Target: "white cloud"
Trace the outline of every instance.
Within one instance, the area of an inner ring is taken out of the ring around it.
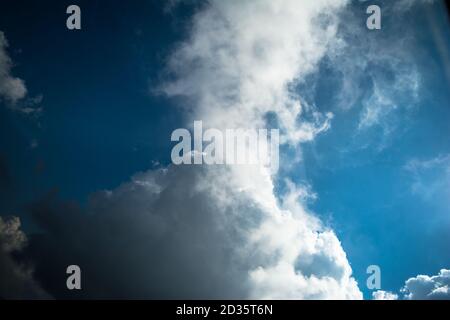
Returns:
[[[450,270],[443,269],[436,275],[431,276],[425,275],[419,275],[415,277],[408,279],[405,283],[405,285],[402,289],[406,299],[415,300],[442,300],[440,299],[446,300],[450,299]]]
[[[274,193],[273,178],[269,172],[250,166],[170,166],[137,174],[128,182],[111,191],[98,192],[91,197],[86,213],[69,216],[70,210],[39,209],[37,219],[52,241],[56,236],[64,250],[61,254],[76,257],[91,265],[82,272],[92,275],[86,291],[97,299],[114,293],[129,297],[313,299],[361,299],[362,295],[353,277],[351,268],[341,244],[333,231],[324,227],[299,199],[310,193],[291,185],[289,193],[278,199]],[[179,45],[170,58],[169,70],[176,79],[159,88],[169,96],[182,96],[192,119],[203,120],[205,126],[220,128],[251,128],[264,127],[266,113],[273,112],[277,115],[283,134],[283,141],[292,145],[311,140],[330,127],[332,114],[321,114],[291,90],[291,86],[314,72],[323,57],[337,52],[344,39],[336,39],[339,11],[349,2],[344,0],[287,1],[217,1],[212,1],[194,16],[189,39]],[[11,61],[5,52],[6,40],[2,34],[3,44],[0,55],[6,63],[0,63],[2,96],[14,102],[25,97],[26,91],[23,81],[10,77]],[[393,81],[396,88],[415,89],[414,71]],[[375,109],[363,118],[366,123],[376,123],[381,113]],[[380,297],[395,296],[388,293],[378,293]],[[380,95],[375,102],[388,101]],[[445,286],[436,289],[441,295]],[[12,241],[3,247],[10,248]]]
[[[283,140],[292,143],[312,140],[317,134],[328,129],[332,114],[321,115],[311,106],[306,105],[288,86],[297,81],[302,81],[304,77],[317,69],[317,65],[332,43],[337,30],[337,12],[346,4],[346,0],[332,1],[324,0],[311,2],[307,1],[264,1],[255,2],[213,1],[194,17],[190,38],[178,46],[169,62],[169,71],[178,79],[159,88],[169,96],[184,96],[184,103],[191,103],[192,117],[202,119],[206,126],[219,128],[240,127],[264,127],[264,116],[269,112],[275,112],[283,130]],[[310,113],[312,120],[307,122],[303,117]]]
[[[440,155],[436,157],[431,159],[425,160],[412,159],[406,164],[405,169],[406,169],[415,173],[422,171],[420,170],[424,170],[442,167],[445,171],[450,171],[450,155]]]
[[[211,1],[194,16],[188,40],[181,43],[173,53],[168,64],[168,71],[176,79],[158,88],[168,96],[183,97],[183,102],[189,111],[190,119],[202,120],[205,127],[224,128],[257,128],[266,126],[265,117],[269,112],[275,114],[282,131],[282,142],[293,145],[314,139],[316,135],[329,129],[332,114],[321,114],[312,106],[305,103],[291,88],[293,84],[303,81],[306,76],[317,71],[319,62],[333,46],[339,21],[338,14],[348,1],[299,1],[295,0],[277,1],[262,0],[258,1]],[[238,247],[251,248],[244,256],[251,254],[252,262],[247,271],[248,296],[253,298],[342,299],[355,299],[363,297],[351,275],[352,271],[339,241],[333,232],[324,228],[319,221],[298,201],[292,201],[293,196],[286,196],[278,202],[274,194],[272,178],[268,172],[241,166],[236,166],[224,170],[207,170],[208,197],[214,197],[223,210],[235,212],[243,219],[249,219],[250,229],[244,226],[237,235],[244,242]],[[224,229],[235,223],[228,213]],[[195,180],[190,183],[194,186],[204,186],[203,182]],[[221,209],[213,213],[220,221]],[[243,256],[234,257],[233,261],[242,260]]]
[[[374,292],[373,291],[372,296],[373,300],[398,300],[398,295],[388,291],[378,290]]]
[[[7,40],[3,32],[0,30],[0,98],[3,98],[10,102],[15,103],[19,100],[25,97],[27,92],[24,81],[22,79],[11,76],[11,70],[13,65],[11,59],[6,51],[8,44]]]
[[[438,275],[429,276],[427,275],[418,275],[405,281],[405,285],[400,289],[400,293],[403,294],[402,299],[411,300],[450,300],[450,270],[445,269],[441,269]],[[379,290],[372,293],[373,300],[398,300],[400,295],[388,291]]]
[[[42,112],[42,108],[35,108],[35,106],[41,103],[43,98],[42,95],[26,99],[23,103],[19,105],[18,102],[26,98],[27,94],[27,89],[24,80],[13,76],[11,73],[13,66],[13,62],[8,54],[7,49],[9,45],[6,37],[4,33],[0,30],[0,102],[4,99],[10,109],[29,115],[32,114],[38,114]]]
[[[273,178],[268,170],[254,166],[171,166],[137,174],[128,182],[113,190],[96,193],[91,198],[84,214],[65,207],[38,206],[34,214],[50,241],[40,241],[42,255],[63,261],[76,258],[85,263],[84,274],[90,279],[83,292],[90,297],[186,298],[361,299],[362,295],[352,274],[351,268],[341,244],[333,231],[325,228],[302,202],[313,194],[306,188],[299,188],[288,182],[288,192],[278,199],[274,192]],[[181,96],[189,111],[190,119],[202,120],[204,127],[250,129],[265,126],[264,118],[269,111],[276,114],[283,132],[284,142],[292,144],[311,140],[329,127],[330,114],[321,114],[306,104],[290,89],[291,85],[317,70],[317,64],[332,44],[337,28],[337,13],[348,2],[332,0],[306,1],[291,0],[281,1],[262,0],[258,1],[212,1],[193,17],[189,38],[174,51],[169,61],[169,70],[176,79],[159,88],[169,96]],[[57,256],[48,245],[55,236],[65,251]],[[45,269],[51,261],[39,261]],[[90,244],[80,249],[80,243]]]
[[[351,268],[341,244],[333,231],[325,227],[303,203],[303,199],[313,196],[309,190],[288,183],[289,191],[278,199],[274,192],[273,177],[269,171],[255,166],[171,166],[136,174],[130,181],[113,190],[99,192],[91,196],[85,212],[80,213],[72,206],[36,205],[34,216],[45,234],[35,245],[36,260],[41,268],[53,268],[51,259],[58,260],[57,265],[64,265],[66,261],[79,260],[88,279],[82,292],[88,297],[167,298],[361,299],[362,295],[352,274]],[[205,127],[226,128],[251,128],[265,127],[265,116],[269,111],[277,115],[282,131],[283,141],[293,145],[310,140],[330,127],[331,114],[321,114],[312,106],[305,104],[291,89],[291,85],[317,70],[317,65],[333,45],[338,23],[337,13],[348,3],[344,0],[212,1],[194,16],[189,38],[174,51],[169,62],[169,70],[176,79],[160,87],[168,96],[183,96],[192,119],[202,120]],[[54,239],[58,239],[58,247],[53,246]],[[69,294],[65,289],[60,295]]]

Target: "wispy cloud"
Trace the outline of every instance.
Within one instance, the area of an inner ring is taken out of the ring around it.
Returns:
[[[435,201],[441,198],[446,199],[450,198],[450,155],[440,155],[433,158],[424,160],[414,159],[410,160],[404,167],[405,170],[411,174],[412,179],[411,192],[422,197],[423,199]]]
[[[7,53],[6,50],[8,46],[8,42],[3,32],[0,31],[0,97],[1,97],[14,104],[19,100],[25,97],[27,93],[27,90],[24,82],[22,79],[15,77],[11,75],[11,70],[13,65],[11,59]]]
[[[4,33],[0,30],[0,103],[3,99],[10,109],[26,114],[38,114],[42,112],[42,108],[36,106],[42,102],[43,96],[41,95],[31,98],[26,98],[28,90],[23,79],[13,76],[11,72],[14,65],[12,60],[8,54],[7,49],[9,45],[6,37]],[[18,101],[24,101],[20,103],[20,105]]]
[[[426,7],[431,5],[429,1],[406,1],[402,6],[396,2],[387,1],[380,4],[382,12],[382,30],[368,30],[363,22],[361,15],[363,5],[357,6],[351,10],[343,11],[341,19],[347,22],[339,27],[333,48],[327,52],[327,72],[332,74],[333,80],[333,90],[337,90],[332,99],[336,107],[334,112],[345,112],[360,113],[354,128],[355,139],[361,140],[363,144],[367,143],[368,132],[376,132],[374,140],[369,142],[374,149],[382,150],[390,145],[391,141],[408,126],[408,117],[420,105],[422,93],[426,90],[424,80],[424,71],[420,66],[416,40],[413,31],[405,21],[405,17],[411,7],[418,5]]]

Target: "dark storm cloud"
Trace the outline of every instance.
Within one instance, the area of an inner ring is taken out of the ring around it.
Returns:
[[[247,295],[245,286],[248,265],[234,262],[243,243],[240,239],[238,228],[248,226],[255,210],[245,205],[247,214],[242,217],[235,215],[239,205],[226,208],[219,208],[213,194],[207,190],[188,187],[192,181],[199,181],[202,175],[201,171],[187,169],[168,174],[163,170],[137,175],[132,181],[111,192],[100,192],[92,196],[87,209],[81,209],[77,204],[59,201],[53,194],[32,207],[33,217],[45,233],[33,236],[26,253],[36,264],[36,277],[43,282],[46,289],[58,298],[241,298]],[[82,291],[66,290],[66,267],[71,264],[80,265],[82,272]],[[235,223],[224,222],[219,219],[230,219]]]
[[[31,238],[25,254],[36,265],[35,276],[49,293],[58,298],[134,298],[181,299],[256,298],[279,297],[308,299],[332,297],[345,298],[359,297],[359,293],[340,243],[332,232],[310,225],[311,221],[299,219],[275,207],[266,208],[255,198],[253,192],[242,189],[236,175],[228,167],[171,166],[138,174],[128,182],[111,191],[96,192],[84,209],[75,203],[59,201],[55,195],[51,195],[31,207],[32,214],[42,231]],[[66,267],[73,264],[81,266],[81,291],[66,290]]]
[[[0,217],[0,298],[17,299],[47,299],[51,297],[43,290],[40,287],[33,277],[33,271],[31,267],[25,264],[17,262],[16,254],[26,245],[26,236],[20,229],[20,220],[15,217],[7,219]]]

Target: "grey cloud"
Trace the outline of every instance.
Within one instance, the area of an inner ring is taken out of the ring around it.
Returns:
[[[20,221],[16,216],[5,220],[0,216],[0,298],[7,299],[45,299],[50,297],[38,284],[33,278],[33,271],[31,267],[17,261],[14,256],[15,253],[23,249],[26,243],[26,236],[20,229]]]
[[[70,298],[209,298],[295,298],[299,299],[324,298],[350,299],[361,298],[344,253],[335,235],[312,220],[300,218],[301,210],[269,208],[256,199],[252,192],[239,190],[236,178],[227,167],[210,168],[198,166],[172,166],[139,174],[114,190],[93,194],[86,209],[50,198],[34,206],[33,213],[44,233],[31,238],[29,256],[37,263],[36,274],[48,291],[57,297]],[[70,264],[80,265],[83,275],[82,292],[69,292],[65,287],[64,269]],[[310,262],[306,265],[298,264],[303,259]],[[315,267],[321,270],[315,273]]]

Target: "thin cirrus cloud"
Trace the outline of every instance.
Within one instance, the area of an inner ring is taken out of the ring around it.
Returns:
[[[410,175],[412,180],[410,190],[412,193],[419,196],[426,201],[438,201],[442,199],[446,202],[450,195],[450,155],[446,154],[447,155],[439,155],[430,159],[413,159],[407,162],[404,168]]]
[[[356,137],[360,137],[362,144],[367,143],[367,133],[372,131],[376,132],[376,139],[370,142],[379,150],[383,150],[390,144],[392,139],[399,133],[399,129],[407,126],[407,120],[404,115],[411,114],[420,103],[420,99],[423,88],[423,72],[418,62],[419,56],[416,47],[416,42],[409,29],[404,26],[404,16],[413,7],[431,1],[409,0],[402,4],[390,2],[382,3],[382,29],[378,32],[368,32],[364,23],[361,23],[360,13],[364,9],[348,10],[342,14],[342,18],[347,23],[341,24],[335,47],[327,53],[328,66],[336,78],[335,86],[340,87],[333,100],[336,109],[340,112],[350,112],[358,114],[358,119],[353,129]]]

